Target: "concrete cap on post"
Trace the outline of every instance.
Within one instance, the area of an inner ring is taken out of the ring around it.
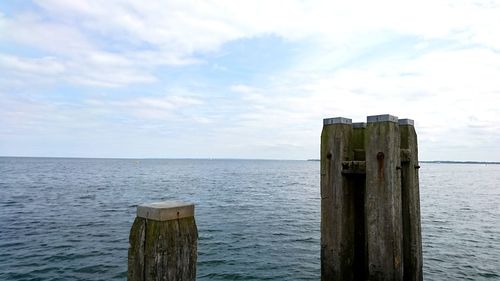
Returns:
[[[398,123],[398,117],[396,116],[391,115],[387,114],[382,114],[384,115],[376,115],[368,116],[367,119],[367,123],[384,122],[391,122]]]
[[[194,204],[176,201],[166,201],[162,202],[159,202],[141,205],[137,206],[137,217],[153,220],[160,221],[165,221],[190,217],[194,217]]]
[[[329,118],[323,119],[323,125],[341,124],[348,124],[348,125],[352,124],[352,119],[341,117],[335,117],[333,118]]]
[[[412,125],[413,127],[414,123],[414,120],[410,119],[399,119],[398,123],[400,124],[398,125]]]

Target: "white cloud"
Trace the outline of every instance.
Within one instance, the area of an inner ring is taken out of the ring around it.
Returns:
[[[73,42],[78,46],[87,46],[86,40],[80,37],[89,32],[107,36],[112,40],[141,44],[147,43],[154,49],[182,57],[191,55],[196,52],[213,51],[228,41],[270,33],[292,39],[314,38],[321,41],[333,41],[339,44],[350,44],[344,40],[356,40],[357,36],[383,31],[414,35],[429,39],[434,38],[453,38],[475,43],[483,43],[493,47],[498,47],[498,40],[493,36],[484,36],[495,30],[500,21],[497,16],[500,9],[494,1],[486,8],[468,1],[381,1],[370,3],[363,1],[313,1],[309,2],[297,1],[287,1],[286,6],[280,1],[206,1],[193,3],[188,1],[148,1],[147,4],[135,1],[39,0],[37,2],[50,17],[53,22],[47,23],[37,21],[35,30],[33,18],[16,20],[19,27],[11,26],[18,33],[27,26],[41,34],[56,32],[57,37],[53,47],[59,48]]]
[[[0,54],[0,68],[3,74],[1,87],[6,90],[20,87],[23,85],[31,89],[36,88],[39,84],[56,83],[63,83],[87,85],[93,85],[105,87],[115,87],[127,85],[133,83],[149,83],[157,80],[154,76],[143,71],[131,62],[118,56],[98,52],[94,52],[87,57],[83,57],[68,61],[62,58],[53,57],[29,58],[11,55],[4,55]],[[26,83],[28,78],[30,83]]]
[[[75,54],[79,54],[93,49],[92,43],[80,32],[76,26],[67,24],[56,20],[45,20],[42,16],[31,12],[28,12],[12,18],[6,18],[2,27],[2,34],[0,37],[9,40],[28,46],[48,51],[53,54],[60,55]]]
[[[180,114],[183,110],[198,106],[203,104],[203,101],[195,97],[191,96],[165,95],[166,96],[148,97],[141,97],[106,101],[93,99],[86,100],[86,104],[90,106],[86,110],[95,110],[105,115],[112,116],[121,116],[127,118],[138,118],[138,120],[156,120],[164,122],[173,122],[185,118]],[[190,120],[193,121],[205,123],[209,120],[206,118],[194,118]]]
[[[247,85],[241,84],[235,84],[237,85],[232,85],[230,88],[231,91],[239,93],[248,94],[256,91],[254,90],[257,90]]]
[[[17,73],[20,75],[28,74],[39,75],[59,75],[63,73],[65,69],[64,65],[52,57],[46,57],[30,59],[31,58],[25,58],[8,55],[0,55],[0,67],[5,71],[9,70]]]
[[[328,56],[332,48],[343,49],[348,53],[354,49],[365,48],[388,34],[413,36],[427,40],[438,38],[452,40],[464,45],[478,44],[491,48],[500,49],[500,36],[491,36],[498,32],[500,8],[496,2],[488,2],[487,5],[468,1],[381,1],[370,3],[363,1],[287,1],[286,6],[280,1],[206,1],[193,3],[188,1],[149,1],[145,3],[135,1],[49,0],[34,1],[44,12],[26,11],[18,15],[2,17],[0,38],[43,50],[70,66],[68,70],[75,77],[70,80],[74,83],[79,83],[106,86],[120,86],[135,83],[146,83],[156,81],[152,70],[159,65],[182,65],[199,62],[196,54],[215,51],[227,42],[243,38],[250,38],[266,34],[274,34],[290,40],[306,40],[317,44],[312,52],[318,56]]]
[[[342,116],[352,118],[356,122],[364,122],[367,115],[389,113],[404,118],[415,119],[423,151],[422,159],[438,159],[443,157],[456,160],[479,159],[496,160],[500,155],[500,150],[494,145],[500,138],[500,124],[494,122],[500,115],[500,79],[500,56],[495,52],[485,48],[473,48],[436,51],[417,56],[387,59],[382,58],[357,66],[348,66],[329,73],[305,75],[300,69],[290,70],[277,81],[259,89],[250,85],[235,85],[230,88],[234,91],[244,93],[243,99],[248,103],[246,109],[252,109],[239,115],[245,128],[257,135],[260,131],[273,132],[265,139],[271,144],[290,139],[314,156],[318,153],[321,119],[327,117]],[[464,151],[481,151],[481,147],[489,147],[489,154],[464,153]],[[434,154],[433,151],[446,151],[446,154]]]
[[[0,55],[1,87],[4,92],[27,84],[34,93],[38,83],[69,84],[74,86],[121,87],[139,83],[170,84],[157,74],[161,66],[177,67],[181,73],[184,66],[203,62],[203,55],[217,52],[226,43],[245,38],[254,38],[270,34],[304,47],[284,70],[275,71],[265,80],[233,81],[206,91],[204,100],[187,92],[173,92],[161,97],[140,93],[134,98],[88,100],[87,110],[97,116],[126,115],[138,122],[145,119],[144,127],[158,128],[158,121],[188,119],[194,123],[213,126],[212,131],[228,137],[218,139],[221,148],[235,142],[243,146],[253,144],[264,149],[286,147],[287,158],[310,158],[316,155],[322,118],[340,114],[362,122],[367,114],[389,113],[416,119],[422,145],[451,153],[465,147],[492,146],[499,138],[499,125],[490,122],[499,117],[500,91],[500,35],[500,7],[498,2],[452,1],[306,1],[197,1],[139,1],[37,0],[39,8],[12,15],[0,14],[0,39],[7,44],[32,48],[33,54],[12,53]],[[217,91],[228,92],[228,97],[220,98],[209,96]],[[499,159],[500,152],[496,147],[490,155]],[[427,149],[427,159],[434,157]],[[233,147],[235,153],[244,148]],[[197,115],[191,109],[201,110]]]

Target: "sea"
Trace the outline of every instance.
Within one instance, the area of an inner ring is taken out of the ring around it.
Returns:
[[[127,280],[127,265],[128,237],[138,204],[170,200],[193,202],[196,206],[196,221],[199,233],[197,275],[197,280],[320,280],[320,221],[319,162],[311,161],[233,160],[200,160],[25,158],[1,157],[0,162],[0,280]],[[420,182],[424,280],[500,280],[500,165],[472,164],[443,164],[421,163]]]

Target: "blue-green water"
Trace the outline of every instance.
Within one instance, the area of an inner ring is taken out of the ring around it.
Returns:
[[[199,280],[320,280],[319,243],[320,204],[319,189],[319,163],[302,161],[204,160],[127,160],[105,159],[7,158],[0,158],[0,280],[126,280],[128,236],[135,214],[135,206],[140,203],[177,199],[196,203],[196,217],[199,233],[197,276]],[[429,280],[500,280],[500,165],[423,164],[420,170],[424,265],[424,279]]]

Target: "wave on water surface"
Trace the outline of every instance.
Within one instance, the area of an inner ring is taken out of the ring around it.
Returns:
[[[320,280],[320,229],[319,164],[315,161],[202,160],[67,159],[61,158],[0,158],[0,276],[0,280],[123,280],[127,277],[128,234],[135,215],[135,205],[142,203],[176,199],[196,203],[196,220],[199,232],[197,276],[199,280]],[[422,225],[425,280],[500,280],[500,225],[500,165],[444,164],[422,163],[420,173]]]

